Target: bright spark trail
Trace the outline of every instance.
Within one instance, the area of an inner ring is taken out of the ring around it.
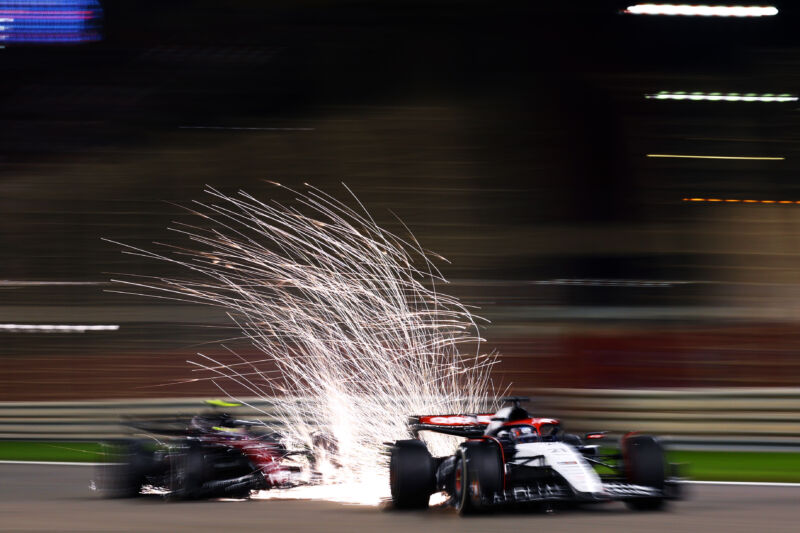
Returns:
[[[242,191],[232,197],[207,187],[211,202],[196,202],[189,211],[198,216],[198,225],[181,224],[170,228],[190,241],[188,246],[159,245],[159,252],[122,245],[127,253],[170,263],[192,274],[184,278],[128,277],[115,281],[128,285],[132,293],[223,307],[247,339],[258,349],[258,358],[250,360],[230,350],[237,363],[228,364],[201,353],[193,364],[230,398],[254,396],[266,399],[278,397],[280,430],[291,445],[314,446],[315,435],[328,435],[336,441],[334,457],[323,470],[323,484],[267,493],[263,497],[308,497],[374,505],[390,493],[384,442],[410,437],[406,424],[408,415],[478,412],[493,407],[495,396],[489,370],[497,361],[495,354],[482,354],[476,319],[458,299],[438,291],[436,285],[447,283],[427,253],[412,235],[404,239],[381,228],[355,197],[356,210],[313,186],[303,193],[274,184],[297,195],[293,207],[274,202],[265,203]],[[454,438],[440,435],[428,441],[434,455],[452,453]]]

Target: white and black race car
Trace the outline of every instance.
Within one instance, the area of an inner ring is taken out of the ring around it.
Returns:
[[[512,404],[493,414],[439,415],[414,416],[410,420],[410,429],[417,438],[420,431],[431,431],[465,438],[450,457],[433,457],[421,439],[398,440],[390,445],[390,480],[392,500],[396,509],[427,508],[432,493],[443,492],[449,496],[448,502],[462,515],[510,504],[541,504],[550,508],[556,503],[588,503],[622,501],[634,510],[654,510],[663,507],[665,501],[681,497],[680,480],[669,473],[662,445],[655,437],[631,433],[623,437],[617,453],[601,455],[596,443],[606,435],[602,432],[586,434],[583,439],[578,436],[564,433],[557,419],[532,417],[520,404],[528,398],[512,397],[502,399]],[[598,470],[609,472],[601,475]]]

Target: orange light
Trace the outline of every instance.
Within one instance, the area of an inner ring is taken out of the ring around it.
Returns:
[[[773,204],[800,204],[800,201],[782,200],[777,201],[775,200],[766,200],[744,199],[738,199],[730,198],[732,199],[709,198],[683,198],[683,202],[714,202],[737,203],[750,203]]]
[[[728,160],[785,160],[785,157],[748,156],[728,156],[706,155],[667,154],[646,154],[646,157],[653,158],[671,158],[694,159],[705,159]]]

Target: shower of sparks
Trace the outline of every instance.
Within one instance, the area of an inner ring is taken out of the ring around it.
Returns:
[[[437,291],[437,284],[447,283],[432,261],[433,254],[424,250],[412,235],[404,239],[379,227],[355,196],[356,210],[313,186],[303,193],[294,190],[296,207],[261,201],[242,191],[232,197],[207,187],[210,202],[195,202],[189,211],[198,216],[198,225],[180,224],[170,228],[193,243],[187,246],[161,245],[156,252],[121,244],[128,253],[173,264],[193,274],[184,278],[127,277],[116,281],[128,285],[131,293],[206,304],[225,308],[234,323],[258,350],[258,358],[250,360],[230,350],[237,363],[229,364],[200,353],[192,364],[230,398],[254,396],[264,399],[278,397],[280,430],[290,445],[312,447],[317,454],[334,456],[321,461],[322,484],[263,494],[267,497],[305,497],[375,505],[390,493],[384,442],[411,437],[407,425],[408,415],[480,412],[494,406],[495,395],[489,372],[497,360],[494,354],[482,354],[476,318],[458,299]],[[436,434],[427,441],[434,455],[453,453],[453,438]],[[319,435],[331,436],[335,446],[319,446]]]

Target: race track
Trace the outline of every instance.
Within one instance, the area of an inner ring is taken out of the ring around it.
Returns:
[[[381,533],[429,531],[443,532],[534,531],[695,532],[795,532],[800,530],[800,487],[770,487],[693,485],[689,500],[675,503],[665,512],[635,513],[616,503],[589,507],[580,510],[549,513],[510,513],[461,519],[451,509],[437,508],[424,512],[399,512],[378,508],[340,505],[326,502],[281,500],[168,503],[154,497],[134,500],[101,500],[88,489],[93,468],[83,466],[67,466],[0,464],[0,531],[79,531],[83,532],[206,531],[368,532],[377,531]]]

